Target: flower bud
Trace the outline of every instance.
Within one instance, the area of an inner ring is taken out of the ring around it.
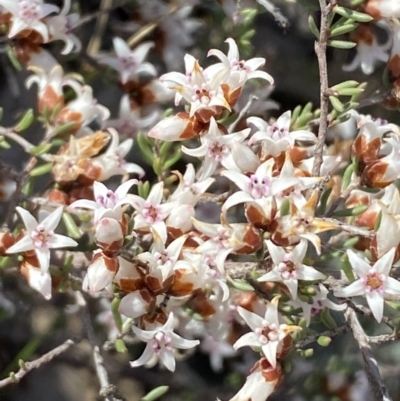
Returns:
[[[110,253],[118,252],[122,246],[124,241],[124,237],[122,229],[120,223],[115,219],[106,217],[101,219],[96,226],[95,236],[98,246],[102,248],[106,252]]]

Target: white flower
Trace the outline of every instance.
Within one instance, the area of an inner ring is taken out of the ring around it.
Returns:
[[[281,247],[276,246],[271,240],[266,241],[268,249],[274,265],[273,269],[258,279],[258,281],[265,282],[265,281],[282,282],[287,286],[293,299],[297,299],[298,280],[315,280],[324,279],[327,277],[310,266],[308,266],[301,263],[304,258],[307,250],[308,242],[305,240],[301,240],[299,244],[294,247],[292,251],[288,253]]]
[[[42,37],[44,42],[49,41],[49,33],[46,24],[41,19],[54,12],[58,12],[60,10],[57,6],[50,4],[45,4],[40,0],[1,0],[0,5],[12,14],[12,24],[8,36],[11,38],[15,37],[17,34],[24,30],[33,30],[39,33]]]
[[[269,124],[260,118],[256,117],[251,117],[247,119],[247,122],[254,125],[259,131],[252,136],[249,141],[249,145],[259,141],[262,141],[266,143],[265,149],[266,153],[265,156],[270,155],[274,157],[279,156],[282,152],[286,151],[288,147],[293,148],[296,141],[305,141],[316,142],[316,137],[312,132],[304,130],[294,131],[290,131],[291,115],[291,111],[288,111],[283,114],[273,123]]]
[[[138,174],[141,178],[146,172],[138,165],[134,163],[127,163],[124,158],[129,152],[133,144],[133,139],[127,139],[120,144],[118,132],[114,128],[109,128],[108,130],[111,136],[111,143],[105,152],[99,156],[92,159],[93,164],[101,167],[102,171],[99,180],[103,181],[115,175],[123,175],[127,173],[134,174]]]
[[[366,261],[358,256],[354,251],[348,249],[347,253],[350,263],[354,271],[359,278],[348,286],[334,293],[336,297],[351,297],[355,296],[366,295],[367,301],[373,315],[378,322],[381,322],[383,316],[384,300],[384,294],[396,295],[400,295],[400,282],[389,276],[393,261],[396,249],[392,248],[385,254],[372,266]]]
[[[26,210],[18,206],[16,209],[24,223],[26,230],[25,236],[7,250],[8,254],[24,252],[31,250],[35,251],[38,260],[42,271],[44,273],[48,272],[50,261],[50,249],[57,248],[74,247],[78,245],[77,242],[66,236],[55,234],[54,231],[58,225],[62,216],[63,210],[62,205],[49,215],[40,223]]]
[[[140,73],[146,73],[153,76],[157,76],[157,71],[153,65],[144,61],[149,51],[155,44],[151,42],[147,42],[140,45],[134,50],[132,51],[126,42],[122,38],[115,37],[113,40],[114,49],[117,55],[117,58],[111,57],[104,57],[99,59],[99,63],[107,64],[112,68],[119,72],[122,84],[126,84],[129,80],[137,78]]]
[[[387,32],[388,38],[386,42],[382,44],[378,42],[373,26],[369,24],[360,24],[356,29],[352,35],[352,40],[357,43],[357,48],[356,46],[357,53],[351,63],[343,66],[343,71],[352,71],[360,67],[364,74],[370,75],[374,72],[375,66],[379,61],[383,62],[387,62],[389,58],[389,52],[392,46],[391,33],[389,29],[386,26],[382,25]]]
[[[155,330],[148,331],[139,329],[138,327],[133,326],[132,330],[140,340],[148,343],[141,357],[135,361],[131,362],[131,367],[137,367],[146,364],[154,356],[158,357],[168,370],[173,371],[175,370],[175,360],[173,350],[173,348],[186,349],[192,348],[199,344],[199,340],[189,340],[185,339],[173,332],[174,317],[172,312],[171,312],[166,323],[162,326]]]
[[[208,56],[215,56],[219,58],[224,66],[230,69],[230,76],[227,82],[231,84],[235,82],[234,88],[243,86],[248,79],[257,78],[267,80],[272,86],[274,83],[272,76],[262,71],[255,71],[266,63],[264,58],[253,58],[246,61],[240,59],[238,48],[236,43],[232,38],[228,38],[225,42],[229,44],[229,50],[227,56],[221,51],[217,49],[213,49],[208,52]],[[215,67],[219,65],[213,66],[215,68]]]
[[[125,204],[130,203],[130,199],[126,196],[130,188],[138,182],[136,179],[131,179],[122,184],[114,191],[110,190],[103,183],[95,181],[93,184],[94,200],[82,199],[76,201],[69,205],[68,210],[71,210],[75,208],[85,208],[95,210],[94,217],[94,225],[103,217],[111,217],[118,220],[122,219],[122,213],[123,211],[121,206]]]
[[[136,210],[136,213],[134,219],[134,229],[147,228],[151,227],[161,238],[164,244],[167,236],[165,220],[169,215],[174,207],[176,206],[176,202],[168,202],[162,204],[163,192],[163,181],[153,186],[146,200],[137,195],[129,195],[130,203]]]
[[[276,297],[267,305],[264,317],[262,317],[239,306],[238,306],[237,310],[239,314],[245,321],[252,331],[244,335],[237,340],[233,346],[236,349],[246,346],[261,348],[262,352],[271,365],[274,369],[277,365],[276,359],[281,350],[283,341],[284,339],[291,331],[298,330],[298,326],[289,326],[285,324],[280,324],[279,319],[278,310],[279,296]]]
[[[302,317],[306,320],[307,326],[309,325],[312,317],[319,313],[322,309],[326,307],[333,310],[339,311],[343,311],[348,306],[345,304],[337,304],[328,299],[328,295],[329,291],[320,283],[318,287],[314,286],[311,288],[314,288],[316,294],[312,296],[312,303],[303,302],[298,298],[295,300],[289,301],[289,305],[293,306],[296,309],[300,307],[302,310]]]
[[[182,151],[185,153],[194,157],[204,157],[204,161],[200,180],[204,180],[212,175],[215,171],[220,162],[224,167],[238,170],[238,168],[234,162],[232,156],[232,145],[243,142],[250,132],[250,129],[245,129],[239,132],[224,135],[220,130],[217,123],[213,117],[210,119],[210,126],[208,132],[201,137],[201,146],[194,149],[190,149],[182,146]]]

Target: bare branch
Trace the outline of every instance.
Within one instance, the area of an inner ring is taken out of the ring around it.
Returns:
[[[25,362],[22,368],[16,373],[11,373],[9,377],[0,381],[0,388],[2,388],[12,384],[18,383],[25,375],[31,371],[40,367],[45,364],[50,362],[53,358],[61,354],[80,341],[75,341],[68,339],[67,341],[35,360],[30,362]]]
[[[372,354],[368,339],[361,325],[358,320],[356,313],[351,307],[348,307],[345,313],[345,318],[351,329],[354,337],[358,344],[362,354],[364,363],[364,367],[373,395],[375,401],[392,401],[392,400],[383,382],[378,369],[377,362]]]

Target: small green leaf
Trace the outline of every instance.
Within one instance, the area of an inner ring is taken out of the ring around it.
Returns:
[[[80,229],[76,224],[74,219],[71,215],[66,212],[64,212],[62,216],[62,219],[68,234],[71,238],[77,239],[81,238],[82,235],[82,231]]]
[[[329,308],[326,307],[320,312],[321,320],[328,329],[332,330],[336,328],[337,326],[336,322],[335,321],[331,316]]]
[[[334,109],[341,113],[344,111],[344,106],[343,104],[337,97],[333,96],[329,96],[329,99]]]
[[[330,40],[327,42],[328,46],[329,46],[340,49],[344,49],[345,50],[353,48],[357,45],[356,43],[348,41],[334,40]]]
[[[29,150],[29,153],[34,156],[38,156],[42,155],[46,153],[52,148],[52,144],[50,143],[45,143],[34,147]]]
[[[340,89],[354,88],[358,86],[359,84],[359,82],[354,80],[348,80],[335,85],[331,88],[332,90],[337,91],[342,90]]]
[[[364,92],[364,88],[345,88],[337,90],[338,95],[343,96],[351,96],[358,95]]]
[[[40,176],[51,172],[52,170],[53,165],[51,162],[40,165],[31,170],[30,175],[32,177]]]
[[[363,13],[343,7],[339,6],[334,7],[334,12],[344,17],[354,21],[366,23],[372,21],[374,18],[367,14]]]
[[[22,66],[15,54],[13,47],[12,47],[9,45],[7,45],[7,55],[11,63],[17,71],[22,71]]]
[[[343,175],[341,190],[342,192],[347,188],[351,181],[354,170],[354,164],[350,164],[346,169]]]
[[[349,23],[335,28],[330,31],[330,37],[333,37],[345,34],[350,32],[354,30],[358,25],[359,24],[353,23]]]
[[[289,214],[290,208],[291,203],[290,203],[289,199],[285,199],[282,203],[280,209],[280,216],[282,217],[288,214]]]
[[[54,131],[54,136],[62,135],[63,134],[67,133],[73,129],[76,128],[76,122],[69,122],[67,123],[66,123],[57,127]]]
[[[332,339],[330,337],[326,336],[320,336],[319,338],[318,336],[317,342],[320,346],[327,347],[331,343]]]
[[[20,132],[30,127],[34,120],[34,113],[32,109],[28,109],[20,120],[14,128],[16,132]]]
[[[137,137],[136,135],[138,145],[142,153],[146,160],[149,164],[152,164],[155,158],[153,150],[147,139],[142,133],[138,133]]]
[[[121,339],[117,339],[115,342],[115,349],[120,353],[126,353],[128,350],[123,340]]]
[[[308,24],[311,31],[318,40],[319,40],[320,36],[320,33],[318,28],[313,17],[310,15],[308,19]]]
[[[181,158],[182,154],[181,148],[179,146],[175,152],[164,164],[163,168],[166,170],[168,169],[176,163]]]
[[[353,208],[348,209],[344,209],[335,211],[333,215],[337,217],[354,216],[356,216],[365,212],[369,207],[368,205],[361,205]]]
[[[111,309],[115,324],[119,331],[121,332],[123,323],[121,315],[119,312],[119,307],[121,300],[121,299],[116,297],[112,300],[111,305]]]
[[[143,397],[142,397],[140,401],[153,401],[157,399],[163,395],[169,390],[169,386],[159,386],[151,391],[146,395]]]
[[[250,292],[250,291],[254,291],[254,289],[246,280],[242,279],[228,279],[228,284],[229,284],[233,287],[241,291]]]

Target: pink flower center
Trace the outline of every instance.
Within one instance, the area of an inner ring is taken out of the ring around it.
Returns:
[[[159,355],[162,350],[162,349],[166,348],[168,350],[172,350],[171,339],[167,334],[160,331],[155,334],[154,340],[153,338],[152,342],[152,346],[156,354]]]
[[[291,259],[290,261],[291,257],[290,254],[286,254],[283,259],[283,260],[278,266],[278,270],[280,273],[283,279],[287,280],[290,279],[297,279],[297,266]]]
[[[365,292],[368,293],[373,292],[371,291],[376,291],[381,294],[384,292],[384,282],[386,278],[384,274],[380,274],[373,269],[370,269],[369,274],[366,276],[362,278],[362,280],[365,285]]]
[[[121,64],[121,68],[124,70],[126,70],[130,71],[135,69],[137,65],[137,63],[134,56],[133,55],[129,55],[124,57],[119,57],[119,60]]]
[[[96,198],[96,202],[103,207],[109,209],[111,209],[115,207],[117,200],[118,202],[118,197],[113,191],[109,190],[108,190],[105,196],[101,195],[97,196]]]
[[[31,23],[40,19],[40,5],[35,2],[27,1],[20,1],[19,5],[20,7],[19,13],[19,17],[23,20],[28,23]]]
[[[232,60],[231,62],[231,66],[233,70],[249,72],[251,72],[251,71],[250,67],[246,66],[244,60]]]
[[[254,199],[259,199],[263,197],[267,197],[271,195],[271,178],[267,177],[260,178],[253,174],[253,175],[250,176],[250,181],[247,185],[246,190]]]
[[[229,153],[229,148],[224,144],[217,141],[213,141],[215,142],[210,143],[208,149],[207,156],[212,158],[219,162],[225,157],[230,154]]]
[[[200,101],[203,105],[208,105],[212,97],[215,96],[215,91],[210,90],[207,84],[203,83],[200,88],[197,84],[193,86],[193,92],[192,99],[195,103],[195,101]]]
[[[270,324],[269,322],[265,321],[263,321],[261,327],[255,329],[255,334],[259,336],[259,341],[263,346],[271,341],[277,341],[279,338],[278,326],[274,323]]]
[[[150,201],[146,201],[145,203],[145,207],[142,211],[142,215],[143,215],[147,223],[151,224],[157,221],[161,221],[163,220],[163,216],[161,215],[160,206],[158,205],[153,205]]]
[[[289,129],[285,127],[280,127],[275,123],[271,125],[268,130],[270,135],[273,140],[277,140],[288,137],[289,135]]]
[[[54,234],[55,233],[51,230],[46,231],[44,226],[41,224],[39,224],[36,229],[31,232],[31,237],[33,240],[35,247],[40,248],[48,248],[49,244],[49,240]]]

